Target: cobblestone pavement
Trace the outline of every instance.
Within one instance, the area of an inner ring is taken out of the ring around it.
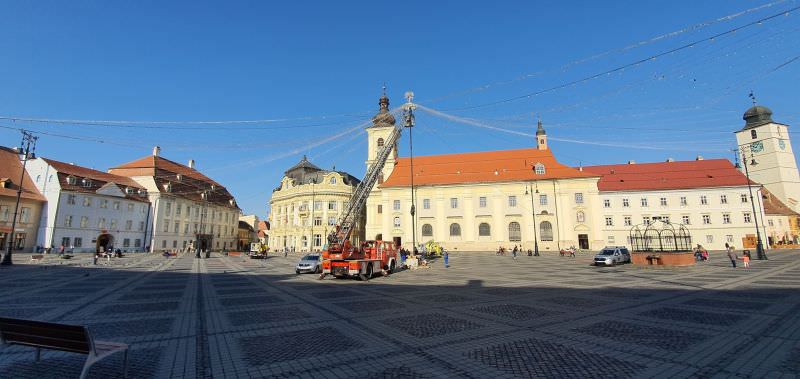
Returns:
[[[49,256],[41,263],[22,262],[0,269],[0,315],[86,325],[97,339],[131,344],[130,376],[136,378],[216,378],[259,377],[381,378],[642,377],[797,377],[800,371],[800,251],[772,251],[769,261],[754,261],[751,269],[733,269],[720,253],[713,254],[710,261],[691,268],[653,269],[631,266],[593,267],[589,256],[502,257],[487,253],[453,253],[448,268],[434,260],[432,268],[401,272],[367,281],[319,279],[314,275],[294,275],[293,266],[299,256],[277,257],[261,260],[213,255],[208,259],[135,255],[92,264],[88,255],[65,261]],[[33,348],[4,346],[0,348],[0,378],[71,378],[79,375],[84,356],[47,350],[36,363]],[[122,356],[115,356],[94,366],[91,378],[119,378]]]

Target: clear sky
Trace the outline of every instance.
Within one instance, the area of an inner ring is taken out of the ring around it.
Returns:
[[[367,135],[358,127],[374,115],[384,82],[393,107],[401,105],[405,91],[414,90],[416,102],[449,117],[417,111],[414,144],[415,155],[534,147],[534,139],[517,133],[534,133],[536,116],[542,118],[557,159],[571,165],[694,159],[696,155],[733,159],[734,131],[743,127],[742,114],[752,104],[747,94],[754,90],[758,103],[772,108],[775,120],[800,133],[797,87],[800,74],[800,28],[800,10],[746,27],[751,22],[800,6],[796,0],[645,1],[507,1],[503,2],[425,1],[287,1],[283,2],[241,1],[15,1],[0,1],[0,116],[20,118],[131,121],[96,125],[0,119],[2,128],[26,128],[40,132],[37,154],[102,170],[150,154],[154,145],[162,147],[162,156],[183,163],[195,158],[198,169],[229,188],[245,212],[265,216],[271,193],[286,170],[306,154],[318,167],[339,169],[363,177]],[[19,131],[0,128],[0,145],[17,146],[20,139]],[[228,121],[263,120],[245,123],[137,123],[132,121]],[[643,62],[608,74],[596,75],[639,61]],[[400,155],[407,156],[408,140],[405,134]],[[792,135],[793,148],[800,149],[797,133]],[[740,27],[736,32],[707,38]]]

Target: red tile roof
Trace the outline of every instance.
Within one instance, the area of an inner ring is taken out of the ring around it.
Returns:
[[[20,157],[17,152],[9,148],[0,147],[0,178],[10,181],[8,188],[0,187],[0,196],[7,196],[16,198],[19,187],[19,180],[22,175],[23,181],[21,198],[38,201],[46,201],[46,198],[39,192],[30,176],[26,171],[23,175],[22,163],[20,161]]]
[[[525,181],[534,180],[596,177],[599,175],[580,171],[557,162],[550,150],[539,150],[535,148],[525,149],[454,154],[414,157],[414,185],[434,185]],[[391,174],[380,187],[397,187],[410,186],[410,162],[408,158],[399,158]],[[545,168],[545,174],[541,175],[534,174],[534,166],[538,163],[542,163]]]
[[[726,159],[712,159],[708,160],[651,163],[590,166],[583,167],[583,171],[602,176],[597,187],[601,191],[667,190],[716,187],[739,186],[747,185],[747,178]]]
[[[109,172],[116,174],[130,177],[143,176],[153,177],[158,189],[162,193],[166,193],[193,201],[207,201],[215,205],[238,209],[234,198],[225,187],[194,169],[159,156],[148,156],[110,169]],[[208,199],[201,198],[204,192],[208,193]],[[171,186],[171,191],[166,190],[167,183]]]
[[[140,195],[138,190],[145,190],[145,188],[133,180],[127,177],[112,174],[68,163],[62,162],[47,158],[40,158],[57,170],[59,182],[63,190],[86,193],[94,193],[102,187],[109,183],[116,185],[124,193],[126,198],[131,200],[147,202],[149,201],[146,195]],[[92,184],[86,188],[83,184],[82,179],[90,179]],[[70,175],[76,178],[75,184],[71,184],[66,180]],[[129,195],[126,191],[127,187],[133,188],[134,193]]]
[[[762,201],[765,214],[770,215],[800,216],[800,215],[787,206],[775,196],[764,187],[761,188],[762,194]]]

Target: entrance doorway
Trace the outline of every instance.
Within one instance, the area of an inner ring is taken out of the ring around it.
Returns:
[[[382,239],[382,233],[378,233],[380,234],[376,234],[375,239],[377,241],[381,241]]]
[[[100,234],[96,240],[96,252],[108,252],[113,244],[113,236],[109,234]]]
[[[402,243],[401,237],[397,236],[399,237],[393,237],[393,241],[395,246],[398,247],[400,247]]]
[[[589,242],[588,235],[586,234],[578,234],[578,240],[579,248],[585,250],[589,249]]]

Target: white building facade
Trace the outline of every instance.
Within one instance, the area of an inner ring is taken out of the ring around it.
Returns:
[[[238,221],[241,212],[234,198],[225,187],[197,171],[193,160],[186,166],[160,156],[160,147],[155,147],[152,155],[109,169],[110,173],[130,178],[147,190],[149,200],[152,204],[152,214],[149,221],[147,243],[151,251],[187,251],[198,249],[203,251],[216,250],[231,250],[236,248]]]
[[[112,248],[127,252],[143,252],[147,243],[148,219],[151,210],[146,189],[130,179],[71,164],[44,158],[36,158],[27,163],[27,171],[35,180],[35,185],[48,201],[41,215],[37,244],[43,247],[58,250],[63,246],[65,251],[78,252],[88,252],[107,251]]]

